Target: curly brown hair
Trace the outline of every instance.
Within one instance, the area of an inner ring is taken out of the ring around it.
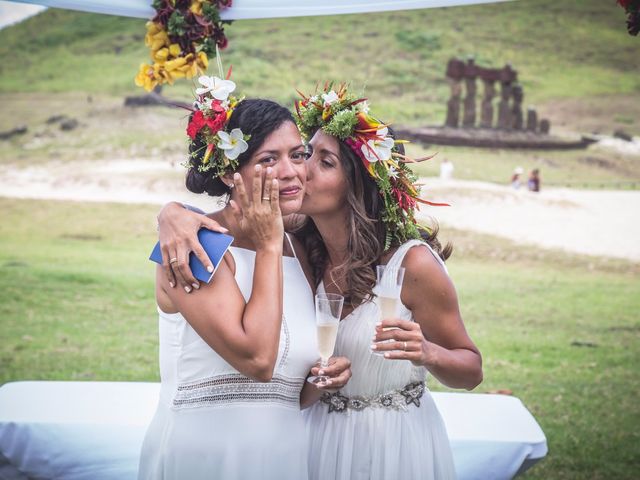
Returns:
[[[364,167],[361,160],[345,142],[338,140],[341,162],[348,182],[346,202],[349,206],[348,225],[349,236],[347,246],[349,254],[345,263],[334,268],[346,281],[345,301],[350,303],[354,308],[364,302],[373,299],[373,289],[376,283],[376,265],[380,264],[381,258],[385,253],[384,248],[386,231],[382,217],[384,206],[376,183]],[[309,217],[293,232],[304,245],[313,270],[315,286],[319,285],[328,266],[328,253],[318,230],[312,219]],[[430,230],[421,230],[422,239],[445,261],[452,253],[451,243],[443,247],[437,237],[439,229],[436,221]],[[399,153],[405,154],[401,143],[398,147]],[[387,252],[394,250],[400,245],[394,244]]]

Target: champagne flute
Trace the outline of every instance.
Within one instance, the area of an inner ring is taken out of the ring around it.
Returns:
[[[390,267],[383,265],[376,266],[377,276],[377,302],[379,306],[380,314],[379,321],[388,318],[396,317],[400,298],[405,269],[402,267]],[[386,352],[380,351],[372,350],[373,354],[382,356]],[[387,340],[379,343],[387,343],[393,340]],[[385,331],[394,328],[386,328]]]
[[[344,299],[342,295],[330,293],[318,293],[315,297],[316,320],[318,347],[321,358],[320,369],[327,368],[329,365],[328,361],[332,354],[335,346]],[[307,377],[307,381],[316,385],[322,385],[330,378],[324,375]]]

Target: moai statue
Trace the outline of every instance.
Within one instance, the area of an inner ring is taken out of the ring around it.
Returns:
[[[468,128],[474,127],[476,122],[476,93],[477,89],[476,86],[477,68],[473,58],[469,58],[465,66],[464,72],[464,76],[466,91],[466,95],[464,99],[463,122],[463,127]]]
[[[462,80],[464,73],[464,62],[455,58],[453,58],[448,62],[446,75],[451,91],[451,96],[447,103],[447,115],[445,123],[446,126],[456,128],[459,126],[460,116],[460,108],[462,88]]]
[[[547,119],[542,119],[539,124],[539,132],[542,134],[549,134],[550,130],[550,121]]]
[[[537,114],[536,110],[532,107],[528,107],[526,121],[526,130],[532,132],[536,132],[538,127]]]
[[[498,128],[503,129],[509,129],[512,124],[509,103],[512,96],[512,85],[517,79],[517,72],[510,68],[512,67],[508,64],[500,71],[501,93],[501,98],[498,107]]]
[[[515,130],[523,130],[523,119],[522,102],[524,95],[521,85],[514,85],[512,92],[513,98],[513,102],[511,110],[511,128]]]
[[[480,69],[479,75],[483,82],[484,86],[484,94],[481,105],[481,117],[480,126],[483,128],[492,128],[493,122],[493,99],[496,93],[495,86],[495,81],[498,80],[498,75],[499,71],[494,69]]]

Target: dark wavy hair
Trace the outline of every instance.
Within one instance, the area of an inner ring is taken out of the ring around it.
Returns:
[[[349,237],[347,246],[349,254],[345,263],[337,267],[340,276],[346,278],[347,290],[344,294],[346,300],[354,307],[373,298],[373,289],[376,283],[376,265],[380,264],[381,257],[385,253],[384,249],[386,230],[382,217],[384,210],[384,204],[377,185],[365,168],[360,158],[346,143],[338,140],[341,161],[348,183],[346,201],[349,206],[348,225]],[[295,231],[296,235],[305,246],[309,260],[313,269],[314,280],[317,288],[327,268],[328,253],[317,228],[310,217]],[[452,253],[452,247],[449,243],[443,248],[437,237],[439,228],[435,221],[430,231],[421,231],[422,239],[445,261]],[[398,153],[404,154],[404,148],[401,143],[395,147]],[[400,245],[392,245],[391,250],[396,248]]]
[[[294,118],[289,110],[275,102],[264,99],[245,99],[238,104],[225,127],[225,131],[229,132],[235,128],[240,128],[245,135],[250,135],[248,142],[248,149],[238,157],[239,166],[245,165],[251,157],[263,144],[266,138],[286,122],[291,122],[295,124]],[[195,193],[206,193],[212,196],[221,196],[225,194],[230,194],[230,189],[213,170],[202,172],[198,171],[199,165],[201,167],[206,145],[199,134],[195,140],[191,142],[189,150],[191,157],[190,165],[186,177],[186,188]]]

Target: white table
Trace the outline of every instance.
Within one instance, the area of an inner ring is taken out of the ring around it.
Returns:
[[[50,478],[76,480],[124,480],[136,478],[139,450],[148,424],[155,410],[160,384],[123,382],[58,382],[40,381],[7,383],[0,388],[0,479]],[[547,452],[546,438],[536,421],[519,399],[510,396],[461,393],[432,393],[445,421],[450,437],[459,478],[485,480],[511,478],[545,456]]]

